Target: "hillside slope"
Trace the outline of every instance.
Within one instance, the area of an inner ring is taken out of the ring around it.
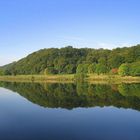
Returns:
[[[80,49],[74,48],[70,46],[63,48],[59,49],[57,48],[43,49],[33,53],[22,59],[18,61],[2,67],[0,69],[3,70],[5,75],[27,74],[39,74],[44,73],[49,74],[47,73],[58,74],[67,74],[76,73],[76,70],[79,65],[80,68],[79,64],[81,64],[86,67],[88,67],[92,65],[91,69],[94,67],[93,64],[97,66],[95,72],[100,73],[106,73],[115,68],[119,68],[121,64],[126,63],[134,63],[140,61],[140,45],[135,46],[131,47],[117,48],[112,50],[102,49],[96,49],[84,48]]]

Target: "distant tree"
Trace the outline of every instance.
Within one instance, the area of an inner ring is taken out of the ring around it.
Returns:
[[[76,73],[76,66],[72,64],[70,64],[66,65],[66,67],[64,68],[64,72],[68,74]]]
[[[90,65],[86,64],[79,64],[76,70],[76,73],[88,73],[88,66]]]
[[[129,72],[131,76],[140,76],[140,61],[136,62],[130,64]]]
[[[48,68],[48,73],[55,74],[53,73],[60,74],[67,74],[79,72],[86,73],[91,73],[95,72],[99,74],[103,73],[108,73],[114,68],[119,68],[122,64],[127,63],[131,64],[130,65],[130,75],[139,75],[139,70],[138,63],[140,60],[140,45],[136,45],[128,48],[127,47],[121,48],[117,48],[112,50],[102,49],[80,48],[82,49],[73,48],[72,46],[68,46],[64,48],[60,48],[60,49],[56,48],[42,49],[29,55],[26,57],[18,61],[2,67],[1,68],[4,72],[4,74],[12,75],[21,74],[37,74],[44,73],[46,68]],[[92,64],[98,64],[96,65],[96,69],[95,71]]]
[[[124,76],[128,76],[129,74],[129,64],[122,64],[119,68],[119,69],[118,71],[119,75]]]
[[[105,74],[106,72],[106,67],[105,66],[101,64],[97,64],[96,68],[96,72],[98,75],[101,74]]]
[[[12,74],[7,68],[4,72],[4,75],[12,75]]]
[[[0,75],[4,75],[4,70],[0,69]]]
[[[140,60],[140,54],[139,56],[140,52],[140,45],[136,45],[138,46],[131,47],[126,49],[126,52],[128,53],[124,54],[125,58],[125,61],[128,63],[132,63],[137,61]]]
[[[57,74],[57,71],[53,68],[55,67],[49,67],[45,69],[44,72],[45,75],[52,74]]]
[[[107,73],[109,69],[108,68],[106,60],[102,58],[101,59],[100,57],[99,62],[96,66],[96,73],[99,74],[103,74]]]
[[[58,59],[57,59],[55,63],[55,68],[58,72],[59,74],[62,73],[63,73],[64,68],[67,64],[66,59],[62,57]]]
[[[111,55],[108,61],[110,68],[118,68],[123,62],[124,64],[124,57],[120,56],[122,55],[115,54],[111,54]]]
[[[96,71],[96,63],[92,63],[94,64],[90,64],[88,67],[88,73],[91,74],[95,73]]]

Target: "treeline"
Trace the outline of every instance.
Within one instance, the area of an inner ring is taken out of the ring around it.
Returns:
[[[8,65],[4,66],[0,68],[0,74],[3,75],[9,75],[26,74],[24,75],[31,74],[66,74],[83,73],[94,74],[92,73],[101,74],[105,74],[110,73],[115,74],[119,74],[123,76],[128,75],[136,76],[140,76],[140,45],[137,45],[137,46],[118,48],[112,50],[104,49],[97,49],[85,48],[77,49],[79,48],[74,48],[71,46],[59,49],[57,48],[43,49],[33,53],[22,59],[17,62],[12,63]]]

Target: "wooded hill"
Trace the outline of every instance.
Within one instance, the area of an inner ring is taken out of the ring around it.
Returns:
[[[85,73],[93,73],[102,74],[111,73],[115,74],[119,73],[121,75],[125,75],[140,76],[140,45],[130,47],[118,48],[112,50],[104,49],[97,49],[85,48],[77,49],[79,48],[74,48],[71,46],[59,49],[58,48],[42,49],[29,55],[26,57],[16,62],[4,66],[0,68],[0,74],[3,75],[15,75],[20,74],[24,75],[31,74],[64,74]]]

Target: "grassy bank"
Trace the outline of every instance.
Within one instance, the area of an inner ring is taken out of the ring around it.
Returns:
[[[67,75],[25,75],[9,76],[0,76],[0,81],[11,81],[24,82],[28,81],[26,82],[74,82],[76,81],[74,77],[74,74],[69,74]],[[102,83],[106,82],[111,83],[123,83],[121,82],[128,83],[140,83],[140,77],[134,77],[128,76],[122,77],[118,75],[88,75],[88,77],[84,80],[89,82],[92,83]]]
[[[64,82],[68,82],[66,81],[71,82],[75,81],[74,80],[74,75],[18,75],[16,76],[0,76],[0,81],[14,81],[21,82],[19,81],[27,82],[25,81],[30,82],[45,82],[49,81],[50,82],[56,82],[54,81],[62,82],[60,81]]]
[[[90,76],[86,79],[91,83],[97,81],[101,81],[99,82],[104,81],[110,83],[140,83],[140,77],[125,76],[124,77],[117,75],[88,75]]]

